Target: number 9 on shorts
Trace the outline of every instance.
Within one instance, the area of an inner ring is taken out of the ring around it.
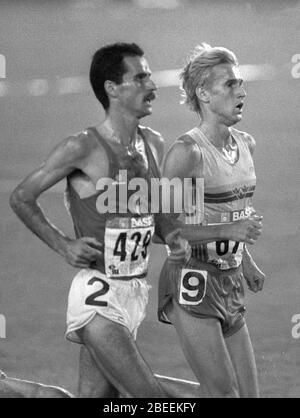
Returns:
[[[207,275],[207,271],[203,270],[182,269],[181,273],[179,293],[179,303],[185,305],[197,305],[201,303],[205,295],[206,291]]]

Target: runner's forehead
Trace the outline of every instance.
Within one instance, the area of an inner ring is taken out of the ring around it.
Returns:
[[[238,80],[242,79],[241,72],[239,66],[228,64],[221,64],[214,67],[213,66],[212,73],[214,81]]]
[[[148,62],[145,57],[133,56],[128,56],[124,58],[124,62],[127,69],[126,73],[123,75],[129,75],[134,76],[140,74],[148,75],[152,73],[151,72]]]

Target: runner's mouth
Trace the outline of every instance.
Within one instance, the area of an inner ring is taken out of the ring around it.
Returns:
[[[148,103],[146,104],[151,104],[151,102],[157,97],[153,94],[146,96],[144,100],[144,102]]]

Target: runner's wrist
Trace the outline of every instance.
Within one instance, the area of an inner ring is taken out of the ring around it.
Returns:
[[[229,239],[229,224],[225,224],[220,227],[221,228],[216,228],[216,233],[218,237],[219,240],[222,240]]]
[[[253,263],[253,259],[247,248],[246,244],[244,247],[243,257],[243,261],[252,261]]]
[[[167,218],[165,214],[161,214],[159,213],[155,215],[155,234],[165,242],[167,237],[175,228],[176,227],[173,221],[169,217]]]
[[[58,240],[56,249],[57,253],[64,257],[65,257],[68,252],[68,251],[70,244],[73,240],[73,239],[63,235],[61,235]]]

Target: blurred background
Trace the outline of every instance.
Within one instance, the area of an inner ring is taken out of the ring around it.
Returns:
[[[6,335],[0,333],[0,368],[11,376],[60,385],[76,393],[79,347],[64,340],[66,303],[69,287],[75,271],[27,230],[8,207],[9,191],[42,161],[53,147],[65,137],[103,120],[103,112],[90,89],[87,77],[92,56],[95,50],[107,43],[118,41],[136,42],[144,49],[159,89],[152,116],[141,122],[161,132],[168,145],[197,122],[195,116],[180,103],[177,73],[196,44],[204,41],[214,46],[225,46],[235,52],[242,67],[246,83],[247,98],[243,121],[236,127],[252,134],[256,140],[255,163],[258,180],[254,203],[258,211],[265,216],[263,237],[250,251],[268,278],[261,294],[247,294],[247,319],[256,355],[262,397],[300,397],[300,341],[291,318],[300,313],[299,214],[299,183],[300,33],[300,3],[295,0],[209,0],[73,0],[25,1],[0,1],[0,177],[0,229],[1,233],[0,312],[6,319]],[[171,326],[161,324],[156,321],[157,282],[164,255],[159,246],[154,246],[150,274],[152,289],[148,315],[139,332],[138,343],[145,357],[155,372],[195,380],[182,354],[174,331]],[[62,192],[64,185],[59,185],[41,197],[41,203],[51,221],[72,236],[72,226],[63,205]]]

